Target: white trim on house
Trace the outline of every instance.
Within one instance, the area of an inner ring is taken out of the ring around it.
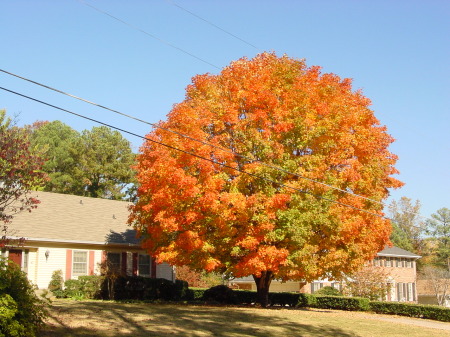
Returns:
[[[383,254],[379,253],[378,252],[377,256],[390,257],[400,257],[412,259],[418,259],[422,256],[414,255],[399,255],[395,254],[381,253]]]

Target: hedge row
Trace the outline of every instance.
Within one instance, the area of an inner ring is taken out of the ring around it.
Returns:
[[[155,279],[140,277],[119,277],[113,280],[94,275],[81,277],[77,280],[69,280],[65,282],[64,293],[66,297],[81,298],[91,298],[121,300],[136,300],[195,301],[199,302],[244,305],[257,303],[257,295],[255,291],[239,290],[233,290],[223,285],[207,289],[195,288],[188,288],[187,282],[178,280],[174,283],[164,279]],[[446,322],[450,322],[450,309],[436,306],[411,304],[407,303],[370,301],[366,298],[316,295],[296,293],[281,292],[279,293],[269,293],[269,305],[274,306],[307,307],[356,311],[372,311],[377,313],[392,314],[414,317],[432,319]]]
[[[365,311],[369,310],[369,305],[370,301],[366,298],[353,297],[331,296],[316,296],[316,303],[314,306],[318,308],[331,309],[335,309],[353,311]]]
[[[225,286],[221,285],[220,286],[216,286],[209,289],[193,288],[189,289],[189,295],[187,300],[191,300],[207,302],[212,302],[224,304],[247,305],[257,303],[257,294],[255,291],[241,290],[233,290]],[[275,292],[273,293],[269,293],[269,305],[274,306],[306,307],[310,307],[316,305],[316,298],[314,295],[298,293],[282,292]]]
[[[373,301],[369,303],[370,310],[377,313],[390,314],[429,319],[437,320],[446,322],[450,322],[450,308],[448,308],[430,305],[423,305],[406,303]]]
[[[77,299],[95,299],[118,300],[158,300],[175,301],[189,298],[188,286],[187,282],[178,280],[174,283],[168,280],[156,278],[157,279],[136,276],[130,277],[120,277],[113,279],[106,278],[102,276],[92,275],[90,276],[81,276],[76,279],[68,280],[64,282],[64,287],[52,290],[56,297],[67,297]]]
[[[404,316],[432,319],[446,322],[450,322],[450,308],[445,308],[436,306],[394,302],[385,302],[371,301],[366,298],[335,296],[326,296],[296,293],[281,292],[279,293],[269,293],[269,302],[271,306],[310,307],[314,308],[331,309],[354,311],[372,311],[378,313],[403,315]],[[187,300],[201,301],[231,304],[252,304],[256,303],[257,296],[255,291],[239,290],[232,290],[224,286],[217,286],[209,289],[202,289],[196,288],[188,290],[188,296]]]
[[[175,283],[165,279],[155,278],[147,278],[138,276],[126,277],[121,276],[113,280],[105,278],[101,287],[101,299],[124,300],[156,300],[175,301],[185,299],[188,297],[188,283],[177,279]]]

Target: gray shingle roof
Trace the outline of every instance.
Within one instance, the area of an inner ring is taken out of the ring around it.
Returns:
[[[127,223],[129,211],[128,207],[132,204],[127,202],[46,192],[32,192],[41,203],[30,213],[25,211],[16,215],[10,225],[10,235],[32,239],[43,239],[50,241],[56,241],[80,243],[102,243],[125,244],[137,244],[138,241],[135,236],[135,231]]]
[[[418,255],[398,247],[394,246],[390,247],[387,247],[381,251],[376,255],[381,256],[389,256],[404,257],[414,258],[418,258],[422,257]]]

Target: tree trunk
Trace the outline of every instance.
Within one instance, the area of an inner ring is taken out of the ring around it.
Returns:
[[[253,275],[257,288],[257,300],[261,305],[263,307],[267,307],[269,301],[268,300],[268,296],[270,284],[273,278],[273,272],[269,271],[262,271],[260,277],[255,277],[257,276]]]

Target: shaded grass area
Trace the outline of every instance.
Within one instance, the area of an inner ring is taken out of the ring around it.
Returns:
[[[122,303],[94,301],[79,301],[59,300],[54,302],[51,308],[47,326],[41,335],[46,337],[67,336],[137,336],[265,336],[269,337],[310,336],[340,336],[344,337],[357,336],[401,336],[416,337],[423,336],[438,337],[449,335],[448,331],[391,323],[368,318],[368,314],[319,310],[274,309],[176,305],[168,304]]]

